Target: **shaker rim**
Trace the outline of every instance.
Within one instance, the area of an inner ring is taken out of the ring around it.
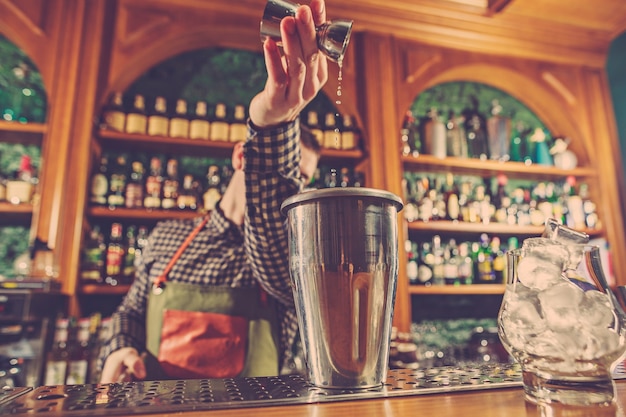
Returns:
[[[292,207],[297,205],[315,200],[331,198],[344,197],[371,198],[383,200],[388,203],[393,204],[396,208],[398,212],[401,211],[404,205],[402,199],[394,193],[385,190],[363,187],[339,187],[335,188],[328,188],[304,191],[287,198],[281,205],[281,211],[285,216]]]

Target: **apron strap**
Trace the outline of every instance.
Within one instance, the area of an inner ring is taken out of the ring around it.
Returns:
[[[165,268],[161,275],[156,278],[153,282],[153,291],[162,290],[164,284],[167,280],[167,276],[173,267],[184,251],[189,245],[197,235],[205,226],[209,219],[209,215],[206,215],[202,221],[193,230],[187,237],[177,250]]]

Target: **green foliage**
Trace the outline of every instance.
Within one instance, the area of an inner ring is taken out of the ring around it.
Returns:
[[[29,155],[33,166],[36,170],[40,167],[41,151],[40,146],[9,143],[0,142],[0,174],[4,174],[6,176],[10,176],[18,169],[22,155]]]
[[[0,227],[0,277],[4,276],[10,278],[15,277],[14,264],[16,258],[28,250],[29,238],[29,229],[24,227],[6,226],[8,227]]]

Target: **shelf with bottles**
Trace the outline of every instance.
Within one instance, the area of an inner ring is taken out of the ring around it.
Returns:
[[[33,212],[33,205],[29,203],[17,204],[13,204],[9,202],[0,202],[0,226],[3,225],[26,224],[30,224]]]
[[[47,124],[30,122],[28,123],[24,123],[12,121],[6,121],[0,120],[0,142],[11,143],[16,143],[36,145],[40,145],[47,130]]]
[[[441,220],[443,221],[419,222],[420,221],[407,223],[407,227],[410,232],[416,232],[448,234],[478,234],[483,233],[507,235],[528,236],[538,236],[542,234],[544,230],[544,226],[523,225],[512,225],[500,223],[470,223],[458,221],[453,221]],[[592,237],[603,235],[603,228],[589,229],[579,229]]]
[[[505,284],[476,284],[472,285],[433,285],[429,286],[417,285],[409,285],[409,293],[413,295],[497,295],[504,294],[505,288]]]

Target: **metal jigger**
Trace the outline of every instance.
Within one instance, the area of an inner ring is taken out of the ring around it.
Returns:
[[[323,53],[330,59],[335,62],[340,62],[343,58],[349,42],[353,21],[345,19],[337,19],[323,23],[321,26],[316,28],[318,48]],[[295,16],[296,9],[301,5],[285,0],[268,0],[264,11],[263,18],[260,24],[261,39],[264,41],[268,36],[280,45],[281,41],[280,27],[280,23],[283,18],[287,16]]]

